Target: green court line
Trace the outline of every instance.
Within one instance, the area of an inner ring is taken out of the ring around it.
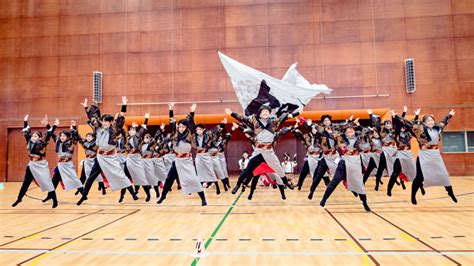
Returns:
[[[228,210],[215,229],[211,235],[207,240],[205,244],[205,246],[206,250],[211,243],[217,233],[229,215],[235,206],[237,202],[240,198],[243,193],[243,191],[240,192],[240,193]],[[196,266],[200,259],[201,258],[195,258],[191,264],[191,266]]]

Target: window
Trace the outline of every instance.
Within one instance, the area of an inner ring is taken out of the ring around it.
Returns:
[[[464,152],[474,152],[474,131],[449,131],[442,133],[442,139],[443,151],[447,153]]]
[[[474,131],[469,131],[471,132],[467,132],[467,144],[468,152],[474,152]]]

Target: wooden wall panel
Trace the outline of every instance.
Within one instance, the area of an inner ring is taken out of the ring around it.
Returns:
[[[52,117],[61,117],[64,121],[79,118],[79,123],[85,123],[84,111],[78,103],[86,97],[90,98],[92,85],[91,72],[98,69],[104,73],[103,86],[104,96],[102,106],[104,112],[117,113],[121,95],[128,95],[131,102],[206,101],[235,100],[235,93],[215,51],[220,50],[241,62],[280,79],[291,64],[298,61],[298,70],[311,82],[326,84],[334,89],[333,96],[390,94],[389,97],[350,98],[314,100],[307,106],[307,110],[342,109],[393,108],[399,111],[403,105],[408,105],[410,110],[420,106],[426,112],[442,116],[452,107],[459,111],[447,130],[474,129],[472,102],[474,98],[474,6],[471,1],[417,0],[307,0],[303,1],[233,0],[182,0],[166,1],[144,0],[0,0],[0,88],[3,101],[0,105],[0,145],[0,174],[0,178],[6,176],[6,128],[19,127],[23,116],[27,113],[37,116],[47,113]],[[473,174],[471,154],[448,155],[449,170],[456,174]],[[413,95],[405,93],[404,60],[409,57],[415,58],[417,90]],[[146,112],[166,116],[166,105],[129,106],[128,115],[141,115]],[[199,104],[198,113],[222,113],[225,106],[240,110],[238,102]],[[230,160],[237,159],[248,142],[241,136],[236,137],[228,154]],[[292,137],[282,140],[283,150],[297,151],[302,149]],[[188,112],[188,104],[177,104],[177,113]],[[453,169],[454,162],[460,163],[459,168]]]

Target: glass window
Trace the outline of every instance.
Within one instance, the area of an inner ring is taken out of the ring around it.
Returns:
[[[474,152],[474,131],[469,131],[471,132],[467,132],[467,138],[468,152]]]
[[[443,134],[443,138],[442,142],[443,146],[443,151],[446,152],[466,152],[466,148],[465,133],[464,131],[460,132],[444,132]]]

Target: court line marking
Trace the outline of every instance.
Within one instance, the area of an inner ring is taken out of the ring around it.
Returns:
[[[425,242],[420,239],[421,238],[416,237],[407,231],[397,225],[379,214],[375,213],[377,212],[372,211],[372,213],[381,219],[395,227],[406,234],[415,239],[422,244],[436,252],[440,252],[437,249]],[[447,255],[443,254],[443,258],[444,257],[457,265],[463,265]]]
[[[211,243],[217,233],[237,203],[243,193],[243,191],[241,191],[228,210],[215,229],[211,235],[207,240],[204,246],[207,249]],[[192,261],[191,266],[196,266],[200,259],[200,258],[197,257]]]
[[[357,251],[347,252],[331,251],[323,252],[314,251],[292,252],[279,251],[261,252],[257,251],[253,252],[208,252],[209,254],[216,255],[347,255],[351,256],[356,255],[375,255],[410,256],[414,255],[425,256],[463,255],[468,256],[474,256],[474,251],[442,251],[438,252],[434,251],[423,251],[417,250],[413,251],[407,250],[401,250],[397,251],[369,251],[362,253]],[[56,254],[104,254],[139,255],[192,255],[192,252],[176,251],[144,251],[108,250],[60,250],[38,249],[8,249],[10,250],[0,249],[0,253],[27,253]]]
[[[27,240],[32,239],[39,236],[42,233],[51,229],[53,229],[61,226],[78,220],[94,214],[102,211],[102,209],[99,210],[82,216],[81,216],[53,226],[47,228],[28,235],[11,241],[3,244],[0,244],[0,247],[2,247],[15,242],[22,240]]]
[[[32,265],[36,265],[41,259],[47,256],[52,252],[49,251],[53,251],[56,250],[60,252],[61,252],[60,248],[64,247],[71,244],[85,236],[93,232],[101,229],[120,220],[130,216],[138,212],[140,210],[136,210],[126,215],[124,215],[109,222],[87,232],[64,243],[61,244],[51,249],[47,252],[42,253],[25,260],[19,263],[17,263],[17,265],[21,265],[27,262],[32,261]]]
[[[336,222],[349,236],[352,240],[363,253],[362,254],[366,254],[366,256],[364,256],[364,264],[367,265],[368,265],[368,261],[366,259],[367,256],[375,265],[380,265],[378,261],[370,254],[367,254],[367,251],[361,243],[350,233],[348,229],[346,229],[342,223],[327,209],[325,207],[325,210]],[[360,252],[358,253],[361,254]]]

